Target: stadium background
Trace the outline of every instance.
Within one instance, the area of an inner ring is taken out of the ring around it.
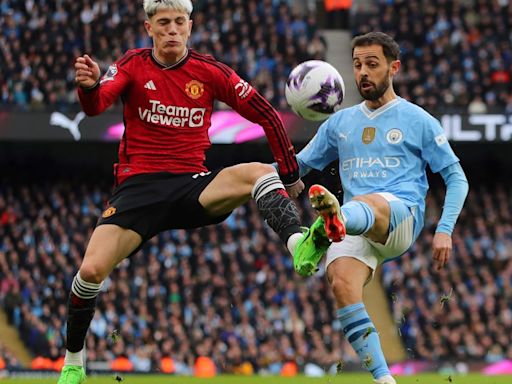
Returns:
[[[426,227],[415,246],[401,259],[385,264],[366,294],[383,341],[384,349],[396,372],[512,370],[512,230],[510,138],[512,134],[512,4],[504,0],[413,1],[341,1],[351,7],[327,11],[328,1],[279,1],[195,0],[193,47],[229,64],[280,109],[298,151],[313,134],[317,125],[293,117],[284,101],[284,80],[297,63],[311,58],[328,60],[341,71],[347,86],[347,106],[359,101],[351,75],[349,42],[353,35],[376,29],[393,34],[402,47],[402,70],[394,85],[399,95],[419,104],[440,119],[470,181],[470,194],[453,236],[455,254],[446,269],[437,275],[430,268],[430,242],[439,215],[444,190],[439,177],[431,174]],[[12,374],[29,369],[57,370],[64,354],[65,303],[71,280],[79,265],[87,239],[112,185],[111,165],[115,161],[120,118],[119,103],[99,118],[82,118],[73,85],[73,60],[80,52],[90,52],[105,68],[126,49],[150,44],[141,28],[143,17],[139,4],[127,0],[81,1],[0,1],[0,303],[0,371]],[[322,274],[305,280],[294,273],[290,256],[260,218],[253,204],[246,204],[221,225],[190,231],[169,231],[154,238],[138,254],[122,264],[108,279],[87,339],[89,369],[96,371],[170,372],[189,375],[213,362],[217,373],[258,374],[334,374],[361,369],[355,355],[340,335],[331,296]],[[270,153],[257,128],[239,120],[223,106],[218,104],[218,132],[208,158],[209,167],[254,160],[271,161]],[[325,171],[306,176],[306,185],[320,181],[340,194],[335,163]],[[305,224],[313,217],[303,196],[300,200]]]

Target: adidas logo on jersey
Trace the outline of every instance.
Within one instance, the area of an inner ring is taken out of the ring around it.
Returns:
[[[151,90],[156,90],[156,88],[152,80],[148,81],[144,86],[144,88]]]

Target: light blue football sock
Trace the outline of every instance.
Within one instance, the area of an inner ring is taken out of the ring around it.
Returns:
[[[358,235],[366,233],[372,227],[375,222],[375,216],[370,206],[364,202],[356,200],[353,200],[346,203],[340,208],[343,215],[347,234],[352,235]]]
[[[338,309],[337,313],[337,317],[341,324],[346,338],[358,355],[364,368],[370,372],[376,380],[385,375],[391,375],[382,350],[378,334],[371,320],[370,319],[363,303],[358,303]]]

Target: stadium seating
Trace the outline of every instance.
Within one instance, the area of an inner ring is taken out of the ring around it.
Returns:
[[[271,230],[263,224],[253,203],[237,209],[223,224],[191,231],[178,230],[166,232],[154,238],[138,253],[122,263],[105,283],[87,341],[89,362],[111,362],[127,356],[135,370],[142,371],[159,369],[164,357],[172,357],[175,373],[190,373],[196,356],[209,356],[225,372],[263,372],[280,373],[285,362],[294,357],[326,366],[332,364],[342,356],[348,362],[356,360],[347,343],[336,334],[339,326],[332,316],[334,305],[324,279],[303,279],[293,272],[291,257]],[[80,182],[60,181],[56,183],[26,185],[13,183],[0,186],[0,217],[7,217],[0,221],[0,285],[7,288],[1,291],[0,300],[11,321],[19,330],[24,342],[34,355],[56,360],[64,354],[65,321],[67,293],[84,251],[85,245],[109,191],[107,186],[85,184]],[[311,221],[310,213],[305,210],[305,220]]]
[[[356,356],[341,335],[339,323],[333,318],[335,305],[323,275],[304,280],[293,271],[290,255],[260,218],[252,202],[236,210],[222,225],[187,231],[168,231],[150,240],[138,254],[123,262],[106,282],[87,340],[88,362],[143,372],[159,370],[178,374],[193,374],[199,356],[208,356],[222,373],[259,373],[286,374],[295,372],[288,363],[294,359],[300,372],[309,364],[334,368],[339,361],[358,364]],[[443,199],[443,188],[435,187],[429,196],[427,226],[413,248],[404,256],[383,266],[382,279],[396,323],[410,358],[438,362],[512,360],[512,216],[510,184],[473,187],[454,235],[454,254],[447,268],[439,274],[432,273],[430,244]],[[54,370],[63,362],[67,292],[84,253],[85,246],[110,191],[108,184],[62,179],[39,183],[1,178],[0,183],[0,304],[35,358],[33,364],[40,368]],[[512,4],[502,1],[380,0],[358,9],[351,19],[354,35],[378,29],[394,35],[402,46],[402,73],[396,80],[396,92],[430,110],[462,108],[481,113],[497,109],[512,114],[512,50],[510,39]],[[91,52],[104,69],[126,50],[151,44],[142,26],[143,12],[129,0],[95,1],[91,8],[82,8],[82,2],[23,2],[6,0],[0,3],[0,106],[30,111],[49,108],[77,109],[73,69],[74,58],[82,52]],[[276,106],[285,109],[284,82],[289,70],[301,60],[325,58],[326,45],[312,15],[305,15],[289,7],[286,1],[212,0],[195,2],[194,27],[190,45],[225,62],[246,78]],[[16,369],[21,365],[7,348],[0,344],[0,368]],[[304,223],[310,223],[313,215],[302,200]]]
[[[97,60],[104,71],[128,49],[151,46],[151,42],[143,26],[144,14],[140,3],[127,0],[97,1],[91,6],[83,7],[81,3],[69,0],[55,2],[2,2],[0,22],[0,105],[23,110],[31,109],[57,108],[62,111],[78,108],[74,82],[74,60],[80,54],[89,53]],[[295,65],[304,60],[325,58],[325,42],[318,30],[314,15],[305,15],[300,9],[290,8],[286,2],[266,1],[215,0],[195,2],[193,35],[190,40],[190,46],[203,53],[212,54],[235,69],[243,77],[251,81],[253,85],[277,107],[286,107],[284,96],[284,85],[288,74]]]
[[[166,232],[154,238],[138,253],[122,263],[105,283],[87,341],[89,362],[122,362],[137,372],[160,369],[165,359],[172,358],[172,371],[181,374],[192,374],[196,356],[209,356],[221,372],[251,372],[280,374],[286,361],[295,360],[302,370],[307,362],[328,368],[340,360],[349,363],[358,361],[340,334],[338,322],[333,319],[334,303],[324,278],[303,279],[293,272],[291,257],[259,216],[253,203],[238,208],[223,224],[190,231],[180,230]],[[512,314],[507,304],[512,294],[512,239],[510,188],[499,184],[492,188],[472,191],[454,236],[454,255],[445,271],[431,274],[430,243],[442,197],[442,188],[429,195],[427,226],[416,245],[400,259],[384,265],[382,277],[390,299],[390,305],[411,359],[424,359],[434,361],[484,359],[490,362],[511,356]],[[66,294],[81,259],[87,239],[109,191],[108,186],[66,181],[43,184],[10,183],[0,185],[0,301],[28,347],[35,356],[56,360],[64,354]],[[303,205],[304,222],[311,223],[311,212]]]
[[[4,370],[11,370],[19,368],[21,365],[20,363],[12,353],[12,352],[7,349],[1,342],[0,345],[0,373]]]
[[[447,267],[439,273],[433,273],[431,266],[431,240],[440,211],[431,210],[427,218],[427,226],[419,240],[409,252],[401,258],[383,265],[383,281],[390,297],[392,310],[410,358],[440,362],[469,361],[485,361],[490,363],[512,357],[512,311],[509,304],[512,296],[512,236],[510,196],[510,186],[498,185],[488,189],[476,187],[470,194],[453,236],[453,255]],[[441,207],[442,196],[439,192],[430,196],[430,207]]]
[[[469,106],[478,104],[477,111],[512,110],[512,47],[508,32],[512,27],[512,4],[508,2],[394,0],[369,2],[365,7],[355,7],[350,19],[353,33],[358,34],[373,30],[381,30],[395,36],[402,48],[402,74],[396,78],[396,89],[400,95],[417,103],[429,110],[457,108],[466,110]],[[0,67],[0,99],[2,105],[20,109],[58,108],[62,110],[78,108],[74,85],[73,63],[76,56],[84,52],[92,53],[104,70],[126,50],[151,44],[142,25],[143,11],[128,0],[95,2],[91,9],[83,9],[75,2],[67,0],[56,3],[29,2],[27,7],[18,2],[3,2],[0,20]],[[297,63],[311,58],[326,59],[326,43],[318,29],[314,13],[305,16],[299,8],[291,8],[286,1],[266,1],[214,0],[195,2],[194,29],[190,45],[200,51],[212,54],[232,67],[264,94],[277,107],[287,109],[283,93],[286,76]]]
[[[379,30],[390,34],[395,37],[402,49],[402,70],[395,82],[397,92],[403,97],[417,103],[428,110],[459,109],[467,110],[469,104],[473,102],[484,101],[483,112],[497,110],[502,111],[504,107],[512,108],[512,80],[512,46],[509,33],[512,28],[512,3],[508,1],[466,1],[383,0],[368,2],[370,6],[362,8],[350,19],[354,36],[372,30]]]

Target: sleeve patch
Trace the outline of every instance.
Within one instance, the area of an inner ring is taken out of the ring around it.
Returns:
[[[447,138],[446,138],[445,134],[441,134],[435,137],[435,141],[438,146],[440,146],[447,142]]]
[[[242,79],[238,79],[240,80],[234,85],[234,88],[238,97],[243,100],[249,96],[253,88],[249,83]]]
[[[117,74],[118,72],[117,65],[115,64],[111,64],[113,65],[110,65],[107,71],[103,77],[100,82],[101,83],[108,81],[112,81]]]

